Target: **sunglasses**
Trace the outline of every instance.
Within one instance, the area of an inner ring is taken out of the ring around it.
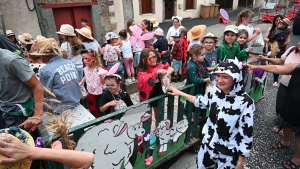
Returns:
[[[148,61],[156,61],[158,57],[156,56],[152,56],[154,57],[150,57],[149,56]]]

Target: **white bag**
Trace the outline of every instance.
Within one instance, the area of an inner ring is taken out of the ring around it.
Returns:
[[[212,82],[208,82],[206,83],[205,94],[211,91],[213,87],[214,86]]]

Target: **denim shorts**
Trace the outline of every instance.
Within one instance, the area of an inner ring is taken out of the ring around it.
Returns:
[[[182,70],[182,60],[178,60],[180,61],[173,59],[172,64],[173,69],[174,67],[174,72],[180,72],[178,71]]]

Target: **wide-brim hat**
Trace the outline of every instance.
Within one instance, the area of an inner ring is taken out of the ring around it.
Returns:
[[[291,23],[291,21],[287,18],[285,18],[283,19],[279,21],[288,27]]]
[[[41,39],[36,42],[35,46],[37,50],[37,51],[28,54],[31,54],[29,55],[40,56],[57,55],[61,55],[61,53],[62,49],[58,46],[58,44],[54,38],[43,38],[45,39]]]
[[[87,28],[84,27],[80,29],[75,29],[76,31],[77,32],[83,36],[91,40],[95,40],[94,39],[91,35],[91,31]]]
[[[6,30],[6,35],[7,37],[12,36],[14,36],[15,35],[12,30]]]
[[[164,33],[162,29],[160,28],[158,28],[152,33],[159,36],[164,36]]]
[[[15,126],[9,128],[3,129],[0,130],[0,135],[7,135],[9,136],[18,138],[19,140],[25,144],[29,145],[27,146],[35,147],[34,141],[31,135],[27,132]],[[27,161],[16,163],[0,164],[0,169],[8,168],[11,169],[29,169],[31,166],[32,160],[27,160]],[[0,154],[0,159],[7,158],[9,158],[5,156]],[[10,144],[8,140],[6,143],[6,144]]]
[[[27,44],[33,44],[34,42],[32,36],[28,33],[24,33],[20,35],[18,35],[18,41],[19,39],[22,43]]]
[[[73,26],[72,26],[68,24],[62,24],[60,28],[60,29],[61,30],[56,33],[59,34],[67,36],[76,36],[75,32],[74,34],[74,30]]]
[[[215,40],[216,41],[218,41],[218,37],[214,36],[213,34],[209,32],[210,33],[208,33],[204,36],[202,37],[201,42],[202,42],[207,38],[211,38]]]
[[[206,25],[197,25],[199,26],[194,26],[193,28],[189,30],[187,34],[187,39],[190,41],[191,40],[200,38],[204,32],[206,28]]]
[[[155,18],[151,18],[150,21],[153,25],[153,27],[157,27],[159,25],[159,21],[158,23]]]

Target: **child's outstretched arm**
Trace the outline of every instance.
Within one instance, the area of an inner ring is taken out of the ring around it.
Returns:
[[[172,88],[169,89],[167,93],[168,94],[174,96],[181,96],[183,97],[190,102],[193,103],[196,101],[196,96],[194,96],[190,95],[178,90],[178,89],[172,87]]]

